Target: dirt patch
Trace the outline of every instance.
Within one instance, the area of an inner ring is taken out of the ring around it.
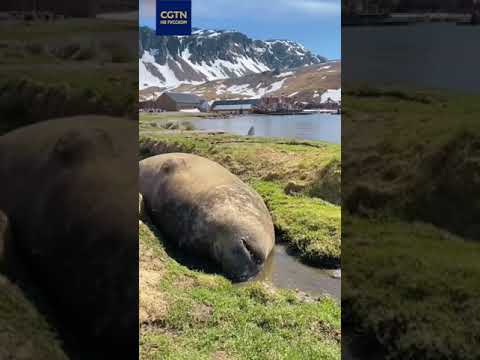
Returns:
[[[161,322],[165,319],[168,309],[167,303],[162,293],[159,288],[159,285],[165,270],[164,262],[156,256],[154,252],[144,244],[140,243],[139,248],[140,259],[139,280],[140,295],[139,304],[139,321],[141,324],[150,323],[156,323]]]
[[[211,357],[211,360],[231,360],[232,358],[224,351],[218,351],[214,353],[213,353]]]

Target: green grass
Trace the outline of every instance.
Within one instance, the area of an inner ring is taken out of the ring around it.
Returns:
[[[168,257],[162,246],[161,240],[146,225],[140,224],[140,330],[140,359],[179,360],[183,359],[256,360],[293,360],[340,359],[340,308],[333,300],[326,298],[311,302],[302,302],[294,292],[276,290],[264,284],[252,284],[245,287],[236,287],[222,277],[203,274],[189,270]]]
[[[29,301],[25,297],[21,291],[0,274],[0,359],[28,359],[51,360],[68,360],[62,349],[56,335],[52,329]]]
[[[376,339],[386,350],[390,359],[479,359],[480,349],[477,345],[480,331],[480,292],[479,281],[480,277],[479,244],[465,241],[453,235],[427,224],[396,221],[376,221],[349,217],[344,227],[343,244],[343,256],[348,260],[343,264],[342,297],[343,324],[347,327],[353,324],[356,330],[361,329],[365,336]]]
[[[341,252],[341,208],[322,200],[303,196],[292,196],[286,195],[280,186],[272,182],[258,181],[252,184],[265,201],[271,212],[276,230],[291,249],[295,251],[304,262],[312,265],[326,267],[339,267]]]

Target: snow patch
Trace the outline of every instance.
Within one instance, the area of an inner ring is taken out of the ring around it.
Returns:
[[[276,78],[280,78],[287,77],[294,75],[294,72],[292,71],[287,71],[289,72],[285,72],[275,76]]]

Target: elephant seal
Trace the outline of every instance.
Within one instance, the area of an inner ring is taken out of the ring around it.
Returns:
[[[99,358],[138,356],[138,217],[136,208],[138,201],[138,129],[135,123],[123,119],[95,116],[81,116],[47,121],[15,130],[0,137],[0,207],[8,215],[16,257],[22,261],[49,307],[53,309],[60,335],[65,339],[64,333],[80,349],[92,348],[91,354],[102,354]]]
[[[243,281],[258,273],[274,246],[274,228],[268,209],[260,196],[237,177],[220,165],[210,160],[195,155],[178,153],[171,153],[148,158],[140,162],[140,191],[144,197],[145,205],[152,221],[169,242],[173,242],[177,247],[192,254],[199,255],[214,261],[226,276],[235,281]]]

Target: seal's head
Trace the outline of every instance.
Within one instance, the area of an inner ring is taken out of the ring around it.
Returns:
[[[268,235],[261,232],[252,232],[247,234],[221,233],[217,235],[226,237],[225,238],[215,242],[214,258],[219,262],[224,274],[233,281],[241,282],[250,279],[261,271],[271,249],[266,248],[259,239],[268,239]],[[218,246],[221,242],[225,245]]]
[[[254,276],[262,270],[264,264],[272,250],[274,245],[274,231],[272,221],[265,221],[266,218],[249,200],[242,203],[238,202],[235,204],[220,204],[218,208],[214,207],[212,212],[215,216],[216,238],[212,245],[213,247],[211,257],[215,259],[220,266],[224,274],[233,281],[244,281]],[[236,197],[233,199],[241,199],[241,197]]]

